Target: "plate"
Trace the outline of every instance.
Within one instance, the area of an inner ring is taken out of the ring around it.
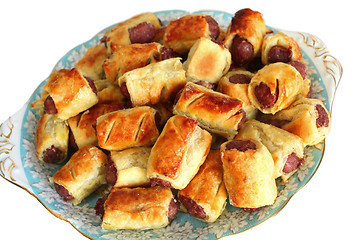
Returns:
[[[30,103],[40,98],[41,90],[47,80],[46,78],[38,87],[24,106],[15,114],[6,121],[0,125],[0,176],[10,182],[25,190],[39,201],[50,213],[59,218],[66,221],[87,238],[104,240],[121,239],[215,239],[247,230],[269,219],[283,209],[292,196],[306,184],[316,172],[322,160],[325,149],[325,142],[305,149],[305,164],[285,183],[277,180],[278,194],[275,203],[271,206],[261,208],[253,212],[246,212],[239,208],[232,207],[228,204],[224,212],[216,222],[211,224],[204,223],[191,217],[187,214],[178,213],[176,218],[170,225],[163,229],[140,231],[131,230],[109,231],[101,229],[101,218],[95,214],[93,207],[99,197],[95,192],[79,205],[75,206],[62,200],[48,180],[57,170],[59,166],[45,164],[36,159],[34,139],[39,114],[29,107]],[[299,44],[304,56],[303,60],[307,67],[307,76],[312,82],[312,98],[321,99],[330,112],[336,90],[339,84],[342,73],[342,67],[338,60],[331,55],[323,42],[315,36],[307,33],[286,31],[270,27],[274,32],[282,31],[294,38]],[[110,26],[100,32],[88,41],[74,48],[64,55],[55,66],[53,71],[64,68],[71,69],[86,52],[88,48],[98,44],[106,31]],[[199,11],[195,13],[205,13],[214,17],[222,28],[226,29],[230,22],[233,15],[225,12],[215,11]],[[168,10],[154,13],[166,25],[171,19],[183,16],[190,13],[182,10]]]

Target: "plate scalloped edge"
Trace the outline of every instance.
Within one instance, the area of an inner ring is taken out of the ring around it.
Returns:
[[[188,216],[180,213],[177,221],[173,221],[167,228],[151,231],[127,231],[109,232],[99,229],[99,218],[92,222],[81,223],[67,216],[63,217],[62,212],[53,208],[53,202],[59,201],[69,208],[74,210],[71,204],[65,203],[57,197],[52,188],[42,189],[41,192],[52,191],[52,199],[50,203],[39,195],[34,184],[29,182],[25,172],[29,166],[24,161],[34,159],[33,152],[29,154],[28,150],[35,151],[27,137],[34,133],[34,124],[36,124],[36,114],[31,111],[28,106],[29,102],[35,100],[45,80],[37,89],[27,103],[14,115],[0,125],[0,176],[6,180],[25,190],[34,197],[55,216],[70,223],[73,227],[86,237],[92,239],[115,239],[132,237],[141,239],[158,237],[166,239],[184,236],[200,239],[217,238],[242,232],[259,224],[281,211],[293,195],[309,181],[319,166],[324,154],[324,143],[306,152],[306,163],[295,176],[291,178],[286,185],[278,181],[279,189],[279,195],[274,205],[257,211],[253,213],[247,213],[241,210],[228,206],[227,209],[215,224],[205,224],[195,219],[189,220]],[[298,41],[302,49],[311,60],[308,64],[317,66],[309,72],[319,79],[314,79],[315,87],[315,95],[327,103],[330,111],[337,88],[340,82],[343,70],[339,61],[331,55],[324,43],[318,38],[311,34],[285,31]],[[110,26],[100,32],[88,41],[72,49],[59,60],[54,69],[69,68],[81,57],[85,54],[88,47],[98,43],[103,34]],[[214,16],[219,23],[221,27],[225,27],[233,15],[224,12],[208,10],[200,11]],[[175,17],[179,17],[189,13],[182,10],[171,10],[167,11],[155,12],[160,19],[165,22]],[[75,210],[87,214],[90,219],[93,215],[87,202]],[[314,161],[313,151],[318,151],[318,161]],[[87,224],[93,224],[96,222],[95,230],[90,227],[83,227]],[[24,139],[30,148],[24,149]],[[48,173],[55,171],[52,166]],[[325,89],[327,93],[321,93]],[[38,183],[37,187],[43,187]]]

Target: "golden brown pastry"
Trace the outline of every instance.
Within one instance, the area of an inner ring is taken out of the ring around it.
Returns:
[[[150,181],[147,175],[147,165],[151,149],[150,147],[135,147],[119,151],[111,151],[108,158],[107,169],[107,174],[106,178],[108,183],[115,187],[134,187],[150,185]]]
[[[183,70],[180,58],[172,58],[158,62],[150,64],[142,68],[135,69],[126,73],[118,79],[118,83],[123,92],[125,91],[128,98],[131,102],[132,106],[139,106],[159,103],[160,102],[168,102],[173,100],[176,94],[186,83],[185,71]]]
[[[217,22],[210,15],[204,14],[190,14],[185,16],[178,19],[174,19],[170,21],[166,28],[164,38],[164,46],[171,48],[176,52],[182,55],[187,53],[193,45],[199,38],[203,37],[215,40],[217,39],[220,33],[220,29]]]
[[[53,184],[54,182],[55,190],[63,197],[64,201],[69,201],[76,205],[80,203],[85,198],[102,185],[106,183],[106,171],[105,167],[107,156],[99,149],[91,145],[88,145],[75,152],[66,164],[58,170],[50,180]]]
[[[111,151],[116,150],[121,150],[127,148],[139,146],[150,146],[154,144],[159,135],[159,132],[157,128],[156,117],[156,110],[147,106],[139,107],[121,110],[105,114],[101,116],[97,119],[96,130],[99,146],[104,149]]]
[[[224,174],[224,180],[227,191],[229,195],[229,200],[230,204],[237,207],[253,209],[273,204],[277,195],[277,189],[275,179],[273,178],[274,164],[271,155],[266,147],[260,142],[251,138],[243,138],[224,142],[221,146],[221,159],[223,164]]]
[[[148,12],[149,13],[144,13],[140,14],[118,24],[110,29],[106,32],[105,32],[103,40],[108,48],[110,48],[111,44],[124,45],[128,45],[132,43],[146,43],[151,42],[155,36],[157,29],[161,28],[162,25],[159,19],[152,13]]]
[[[244,66],[251,62],[255,57],[260,56],[260,53],[263,39],[266,34],[271,31],[266,28],[264,20],[260,12],[254,11],[248,8],[237,11],[231,21],[230,25],[228,27],[226,36],[224,42],[225,46],[230,50],[232,57],[233,64],[237,66]]]
[[[199,122],[199,125],[204,128],[213,133],[216,133],[227,138],[233,138],[237,133],[239,128],[245,120],[245,112],[242,108],[244,103],[238,99],[232,98],[224,94],[213,91],[205,87],[189,82],[188,82],[182,91],[178,100],[174,108],[174,114],[183,115],[194,119]]]
[[[94,83],[97,90],[98,99],[99,99],[98,103],[110,103],[115,102],[119,103],[121,107],[125,106],[125,99],[122,93],[121,92],[120,87],[116,84],[110,83],[109,81],[105,80],[95,80]]]
[[[305,145],[315,145],[320,142],[323,141],[329,132],[330,128],[330,115],[326,108],[321,100],[315,99],[305,98],[301,98],[297,100],[286,109],[279,112],[274,115],[263,115],[261,118],[262,121],[272,124],[296,135],[300,137],[303,141]]]
[[[32,108],[40,110],[40,113],[42,116],[44,108],[44,103],[46,99],[49,95],[49,92],[45,89],[43,88],[41,92],[41,97],[40,99],[35,101],[29,105]],[[56,81],[59,77],[61,77],[66,74],[71,70],[68,69],[59,69],[61,70],[57,70],[51,73],[46,83],[47,84],[49,84]]]
[[[237,98],[243,102],[243,108],[246,113],[246,119],[255,119],[257,112],[257,108],[251,105],[250,100],[248,96],[248,86],[254,74],[246,70],[240,69],[233,69],[221,78],[218,84],[217,91],[225,94],[233,98]]]
[[[248,89],[249,98],[252,104],[262,112],[268,114],[274,114],[279,111],[288,107],[292,103],[294,102],[303,89],[303,78],[296,68],[288,64],[279,62],[267,65],[258,71],[251,80]]]
[[[86,53],[78,62],[75,67],[78,71],[82,73],[82,75],[89,78],[94,81],[97,80],[103,79],[105,77],[103,68],[102,66],[105,60],[108,56],[106,47],[103,45],[95,45],[97,46],[90,47]]]
[[[170,222],[171,219],[175,218],[177,212],[178,206],[170,189],[159,186],[149,188],[112,188],[109,195],[103,199],[99,200],[96,205],[97,212],[103,215],[102,224],[102,228],[108,230],[133,229],[140,230],[161,228],[167,226]]]
[[[287,63],[293,61],[302,61],[302,53],[300,48],[297,42],[291,37],[282,32],[277,32],[276,34],[267,36],[264,40],[262,44],[261,53],[261,60],[264,65],[277,62],[282,62]]]
[[[204,161],[210,149],[212,137],[207,131],[200,128],[195,120],[185,117],[186,116],[175,115],[169,119],[156,142],[152,148],[148,164],[148,176],[151,181],[151,185],[155,186],[156,184],[177,189],[184,189],[190,181],[195,175]]]
[[[90,80],[85,78],[78,70],[74,68],[63,76],[59,77],[54,81],[49,82],[44,86],[44,90],[49,92],[49,96],[44,103],[45,113],[57,113],[59,118],[65,120],[71,117],[75,116],[81,112],[86,110],[94,105],[99,101],[97,96],[95,84]],[[55,111],[48,111],[49,108]]]
[[[134,69],[143,67],[150,63],[158,61],[154,58],[154,54],[160,50],[162,46],[158,43],[153,42],[153,43],[140,44],[120,45],[116,47],[110,57],[103,62],[103,67],[105,74],[107,80],[112,83],[116,83],[117,78],[121,76],[125,73]]]
[[[279,128],[272,125],[263,123],[256,120],[250,120],[245,122],[235,139],[249,139],[256,140],[262,143],[268,149],[272,156],[274,163],[274,170],[273,177],[276,178],[281,176],[285,182],[300,166],[304,161],[304,144],[301,138],[289,132]]]
[[[111,112],[121,109],[118,103],[113,103],[111,104],[97,104],[84,112],[72,117],[67,120],[69,126],[72,132],[77,148],[81,148],[87,145],[92,145],[96,146],[98,143],[96,133],[94,127],[96,124],[96,119],[102,115]]]
[[[68,151],[68,144],[69,130],[67,125],[65,121],[58,118],[56,114],[45,114],[41,116],[38,122],[35,138],[36,155],[38,159],[47,163],[58,163],[62,162],[66,159]]]
[[[186,187],[178,192],[178,199],[190,215],[202,221],[211,223],[215,221],[222,213],[226,206],[227,194],[223,178],[223,172],[221,159],[219,150],[210,150],[210,151],[205,161],[201,166],[198,172]]]
[[[224,74],[226,74],[230,67],[231,63],[231,55],[228,49],[223,46],[219,44],[214,42],[208,38],[202,37],[194,43],[189,52],[188,57],[184,64],[184,68],[186,71],[186,76],[188,81],[196,82],[203,81],[211,83],[215,85]]]

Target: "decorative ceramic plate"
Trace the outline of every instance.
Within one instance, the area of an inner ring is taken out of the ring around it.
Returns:
[[[168,226],[162,229],[142,231],[129,230],[109,231],[101,229],[101,218],[95,214],[94,206],[99,196],[94,193],[79,205],[75,206],[68,202],[64,202],[55,190],[49,179],[57,170],[60,166],[44,164],[36,158],[34,137],[39,116],[37,112],[29,107],[30,103],[40,98],[41,90],[47,79],[45,79],[35,91],[23,108],[11,117],[0,126],[0,176],[25,190],[41,202],[47,210],[57,217],[68,222],[87,238],[104,240],[123,239],[214,239],[233,234],[242,232],[263,222],[281,211],[292,196],[309,181],[316,171],[322,159],[325,148],[324,143],[305,148],[305,164],[285,183],[277,180],[278,194],[275,203],[271,206],[261,208],[253,212],[246,212],[239,208],[232,207],[228,204],[222,216],[214,223],[210,224],[204,223],[191,217],[187,214],[178,213],[176,219]],[[329,111],[331,111],[331,105],[342,74],[342,68],[339,62],[331,56],[323,42],[311,34],[285,31],[281,30],[295,39],[299,44],[303,53],[303,61],[307,67],[307,76],[312,80],[312,98],[317,98],[322,100]],[[54,71],[64,68],[71,69],[86,52],[89,47],[99,44],[101,39],[109,26],[91,39],[68,52],[56,65]],[[226,29],[230,22],[233,15],[224,12],[214,11],[199,11],[213,16],[222,28]],[[154,13],[165,25],[171,19],[190,14],[186,11],[175,10],[158,12]],[[276,32],[280,30],[269,27]]]

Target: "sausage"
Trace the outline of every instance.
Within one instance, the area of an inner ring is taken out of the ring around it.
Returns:
[[[257,210],[259,208],[242,208],[243,211],[248,212],[252,212]]]
[[[205,19],[207,21],[210,33],[210,38],[215,41],[218,37],[220,33],[220,29],[218,24],[214,18],[210,16],[206,16]]]
[[[168,218],[170,220],[174,219],[175,217],[176,219],[176,215],[179,208],[179,203],[173,198],[172,198],[169,205]]]
[[[297,169],[301,166],[302,163],[304,163],[304,158],[299,158],[294,152],[289,155],[288,156],[285,164],[283,170],[284,173],[289,173]]]
[[[286,63],[290,62],[292,57],[292,53],[291,49],[280,46],[275,46],[271,48],[268,53],[268,59],[269,63],[283,62]]]
[[[57,110],[54,102],[51,96],[50,95],[48,96],[47,97],[44,102],[44,109],[45,113],[50,114],[56,114],[57,112]]]
[[[259,85],[255,87],[255,95],[258,101],[263,107],[264,108],[271,108],[276,102],[278,98],[279,91],[278,88],[278,83],[276,89],[275,94],[271,94],[271,91],[269,87],[265,84],[264,83],[260,83]]]
[[[203,208],[196,203],[193,199],[183,196],[184,195],[179,195],[179,200],[187,210],[190,215],[196,218],[201,218],[201,219],[206,217],[207,216]]]
[[[321,105],[317,104],[315,107],[318,114],[318,116],[316,120],[316,124],[317,128],[324,127],[328,127],[329,125],[329,120],[328,115],[326,111]]]
[[[288,120],[282,119],[284,120],[276,119],[265,119],[264,122],[271,125],[275,126],[279,128],[283,128],[282,127],[292,121]]]
[[[107,194],[103,197],[98,199],[94,207],[96,212],[96,215],[103,216],[105,212],[105,210],[104,205],[109,195],[110,194]]]
[[[242,126],[246,119],[246,112],[242,109],[241,109],[234,115],[242,114],[243,116],[241,120],[238,124],[237,129],[239,130],[241,126]]]
[[[226,144],[226,150],[237,150],[243,152],[247,151],[248,150],[256,150],[256,144],[254,143],[250,140],[246,140],[236,139],[237,140],[233,140]]]
[[[233,63],[237,66],[243,66],[251,62],[252,58],[253,60],[254,49],[251,43],[250,43],[245,39],[244,38],[237,35],[233,40],[232,45],[230,50],[232,57]]]
[[[161,47],[159,51],[155,52],[153,56],[156,61],[160,61],[172,58],[177,57],[177,55],[173,49],[171,48]]]
[[[209,82],[207,81],[199,80],[193,83],[196,83],[194,84],[200,85],[209,89],[215,90],[217,86],[216,83]]]
[[[114,163],[111,158],[111,155],[109,155],[107,160],[106,167],[106,180],[110,185],[114,186],[117,180],[117,170],[114,164]]]
[[[69,144],[72,150],[77,151],[79,149],[76,143],[75,138],[71,129],[70,127],[69,130]]]
[[[63,159],[64,155],[64,153],[58,148],[53,145],[45,150],[44,149],[43,156],[43,161],[47,163],[57,163]]]
[[[125,98],[130,99],[130,95],[127,88],[126,83],[127,82],[123,82],[120,87],[121,92]]]
[[[235,84],[249,84],[251,80],[251,77],[245,74],[234,74],[236,75],[232,75],[229,79],[229,82]]]
[[[307,75],[306,72],[306,67],[302,62],[298,61],[293,61],[289,62],[290,65],[296,68],[303,78],[304,79],[305,79]]]
[[[74,199],[74,197],[70,195],[70,194],[66,188],[56,183],[54,183],[54,186],[56,191],[59,195],[63,197],[64,201],[70,201]]]
[[[97,90],[95,85],[93,81],[90,77],[85,77],[85,78],[87,81],[92,90],[95,94],[97,94]]]
[[[153,187],[157,185],[170,188],[173,188],[170,182],[168,181],[157,178],[151,178],[150,181],[151,187]]]
[[[151,42],[153,38],[154,38],[156,33],[156,29],[154,25],[152,23],[148,22],[143,22],[133,27],[128,29],[129,34],[129,38],[132,44],[133,43],[147,43]]]

